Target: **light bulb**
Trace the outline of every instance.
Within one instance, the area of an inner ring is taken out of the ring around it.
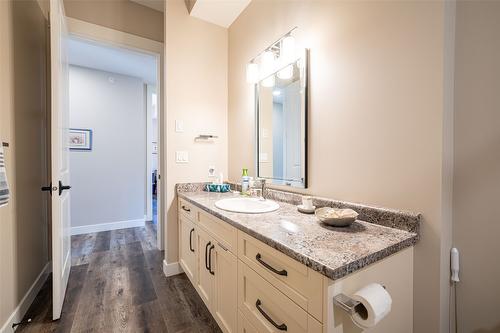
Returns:
[[[280,57],[282,57],[283,61],[288,61],[286,62],[293,60],[295,56],[295,38],[292,36],[286,36],[282,41],[280,53]]]
[[[270,51],[265,51],[262,55],[261,77],[266,77],[274,72],[275,62],[275,56],[274,52]]]
[[[258,65],[255,63],[248,63],[246,69],[246,77],[247,83],[251,83],[254,84],[259,81],[258,80],[259,73],[258,70]]]
[[[294,66],[290,65],[281,70],[277,73],[278,78],[285,80],[291,79],[293,75],[293,67]]]

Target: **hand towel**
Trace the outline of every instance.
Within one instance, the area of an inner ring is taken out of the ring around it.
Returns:
[[[0,207],[7,205],[9,201],[10,193],[9,186],[8,186],[6,169],[5,162],[5,157],[4,153],[3,146],[0,146]]]

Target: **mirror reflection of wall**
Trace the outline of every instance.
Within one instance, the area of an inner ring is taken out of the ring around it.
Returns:
[[[306,64],[301,59],[289,66],[290,70],[289,75],[280,75],[281,70],[274,75],[273,81],[266,78],[258,83],[258,134],[259,138],[258,167],[258,176],[270,179],[276,184],[305,187],[305,177],[306,113],[305,72],[302,67]],[[275,83],[270,86],[269,81]]]

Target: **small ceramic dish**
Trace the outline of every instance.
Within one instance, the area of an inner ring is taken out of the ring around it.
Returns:
[[[351,209],[342,209],[326,207],[323,207],[316,210],[315,213],[316,217],[323,223],[327,225],[338,227],[346,227],[352,224],[357,218],[359,214]]]
[[[299,212],[307,214],[311,214],[315,213],[316,208],[317,207],[313,206],[310,208],[306,208],[306,207],[302,205],[298,205],[297,208]]]

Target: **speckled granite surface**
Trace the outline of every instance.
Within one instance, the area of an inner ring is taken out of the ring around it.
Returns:
[[[220,199],[240,196],[239,194],[227,193],[211,193],[199,191],[200,186],[193,184],[185,187],[183,183],[177,187],[179,197],[183,198],[203,210],[217,217],[267,244],[294,259],[332,279],[339,279],[357,270],[413,245],[417,242],[419,236],[415,233],[361,221],[357,221],[347,228],[328,227],[319,223],[314,215],[307,215],[299,213],[294,205],[284,202],[279,202],[280,208],[274,212],[256,215],[226,212],[215,207],[214,203]]]

